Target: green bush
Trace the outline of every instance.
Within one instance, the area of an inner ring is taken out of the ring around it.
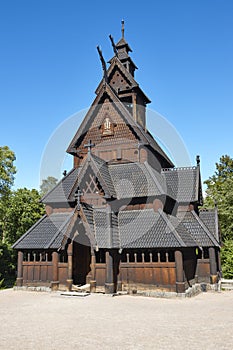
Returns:
[[[233,240],[230,239],[225,241],[221,250],[221,257],[222,267],[223,277],[229,279],[233,279]]]

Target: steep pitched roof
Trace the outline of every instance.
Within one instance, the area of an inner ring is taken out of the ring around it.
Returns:
[[[108,78],[110,78],[115,69],[118,68],[121,73],[126,79],[129,85],[130,89],[137,89],[138,92],[139,90],[142,96],[143,96],[146,103],[150,103],[151,102],[150,100],[143,91],[132,75],[124,66],[118,57],[115,56],[110,60],[111,64],[107,70],[107,74]],[[96,89],[95,93],[98,94],[100,93],[101,89],[106,82],[103,78]]]
[[[174,166],[170,159],[153,138],[150,133],[144,130],[133,118],[130,113],[124,105],[119,99],[111,87],[107,84],[102,86],[101,90],[86,115],[77,132],[71,142],[67,150],[67,152],[72,154],[76,154],[76,149],[84,136],[86,134],[94,120],[94,118],[100,107],[99,103],[100,103],[103,96],[106,93],[111,100],[114,105],[114,107],[120,114],[123,119],[132,129],[136,134],[139,140],[144,144],[149,146],[163,158],[165,163],[169,166]]]
[[[107,216],[109,215],[109,214],[105,208],[101,208],[103,209],[96,209],[93,211],[93,215],[95,232],[96,240],[99,248],[119,248],[120,246],[120,240],[118,226],[117,215],[112,212],[110,213],[111,217],[111,228],[109,225]]]
[[[197,246],[197,244],[183,225],[174,218],[165,214],[161,211],[155,213],[152,209],[145,210],[123,211],[119,213],[119,228],[122,248],[153,248],[178,247]]]
[[[72,212],[64,213],[54,213],[49,216],[45,215],[34,225],[22,236],[20,238],[13,246],[13,248],[18,249],[47,249],[51,248],[55,249],[59,247],[64,235],[68,224],[73,214]]]
[[[41,200],[44,203],[65,203],[69,201],[71,191],[76,181],[77,181],[79,172],[81,168],[73,168],[65,177],[61,179],[57,185],[44,196]]]
[[[202,221],[194,211],[189,211],[187,212],[178,212],[177,216],[181,222],[191,234],[200,247],[205,247],[216,246],[220,247],[218,242],[214,236],[208,229]]]
[[[166,187],[162,177],[158,172],[155,172],[147,162],[143,163],[135,162],[136,163],[114,164],[108,166],[109,170],[115,189],[117,199],[155,196],[166,195]]]
[[[161,174],[164,176],[166,183],[168,187],[171,191],[170,196],[175,199],[180,203],[184,203],[197,202],[202,204],[202,191],[200,177],[200,169],[198,165],[194,167],[173,168],[163,169]]]
[[[199,213],[199,216],[202,221],[208,229],[211,232],[218,242],[220,242],[220,231],[218,219],[218,215],[217,208],[213,209],[205,210],[201,210]]]

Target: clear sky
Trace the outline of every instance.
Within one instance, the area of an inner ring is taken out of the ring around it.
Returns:
[[[150,108],[160,113],[174,126],[184,141],[194,165],[196,153],[201,155],[202,180],[206,179],[214,173],[216,161],[224,154],[232,156],[233,102],[233,0],[206,0],[100,1],[56,0],[0,0],[0,119],[0,145],[8,145],[16,154],[18,171],[16,176],[15,187],[39,188],[41,159],[49,139],[59,125],[72,115],[90,106],[95,96],[94,92],[102,76],[101,66],[95,46],[100,45],[107,61],[113,55],[108,35],[112,34],[116,42],[121,36],[121,18],[125,19],[125,37],[133,50],[132,57],[139,69],[136,73],[136,79],[151,101]],[[75,122],[67,134],[74,135],[76,127]]]

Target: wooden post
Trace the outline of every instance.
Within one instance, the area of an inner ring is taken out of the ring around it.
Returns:
[[[90,291],[91,293],[95,293],[96,291],[96,279],[95,270],[96,258],[95,253],[93,250],[91,257],[91,274],[90,287]]]
[[[51,288],[54,292],[54,290],[58,290],[59,283],[58,272],[58,262],[59,258],[57,250],[56,252],[55,250],[52,254],[52,266],[53,270],[52,271],[53,281],[51,281]]]
[[[68,260],[68,272],[67,287],[68,291],[71,291],[73,282],[72,275],[73,277],[73,263],[72,265],[73,259],[73,243],[71,242],[68,246],[67,250]]]
[[[114,279],[113,262],[113,252],[106,251],[106,276],[105,289],[105,293],[108,294],[112,294],[115,292],[114,283]]]
[[[209,254],[210,270],[210,283],[213,284],[217,283],[218,278],[217,273],[217,266],[216,259],[215,248],[213,247],[209,247]]]
[[[176,289],[177,293],[184,293],[185,291],[184,273],[183,268],[183,256],[181,251],[180,250],[176,250],[175,253],[176,275]]]
[[[23,285],[23,253],[22,251],[18,251],[18,255],[17,272],[17,277],[16,284],[19,288],[20,287]]]

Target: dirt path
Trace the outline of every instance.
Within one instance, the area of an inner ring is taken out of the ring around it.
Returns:
[[[7,290],[0,292],[0,348],[5,350],[12,349],[92,349],[175,349],[212,349],[233,349],[233,292],[210,293],[204,293],[190,299],[162,299],[131,296],[121,296],[113,297],[105,295],[92,295],[85,297],[68,297],[55,293],[31,292]]]

